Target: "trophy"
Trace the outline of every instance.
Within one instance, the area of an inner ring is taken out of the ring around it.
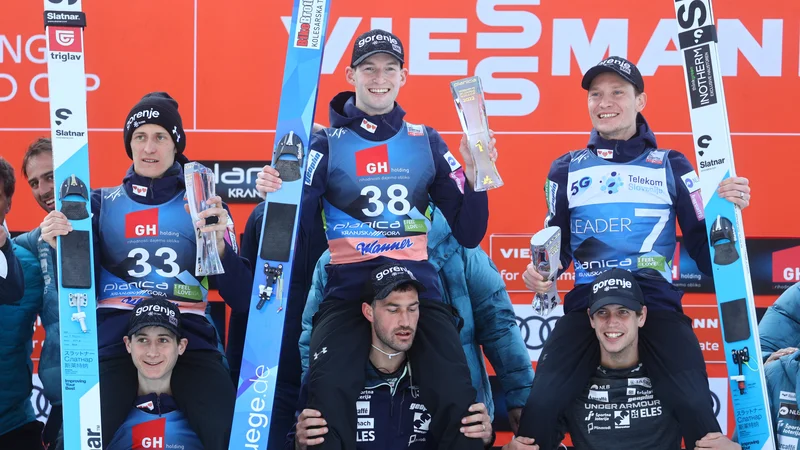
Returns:
[[[195,224],[199,219],[198,214],[212,206],[207,204],[207,200],[215,195],[215,176],[212,170],[196,162],[190,162],[185,165],[184,170],[187,198],[192,219]],[[195,276],[215,275],[224,273],[217,246],[217,242],[213,232],[202,232],[196,226],[196,255]],[[216,217],[205,218],[207,224],[214,224]]]
[[[530,248],[532,260],[535,269],[549,281],[554,281],[551,287],[545,294],[536,293],[533,300],[532,305],[535,313],[546,317],[560,302],[555,281],[557,275],[560,258],[561,236],[561,229],[556,226],[551,226],[540,231],[533,236],[530,241]]]
[[[451,91],[463,130],[467,137],[467,141],[474,163],[475,186],[473,188],[475,192],[485,191],[503,186],[503,182],[494,163],[490,160],[488,145],[489,139],[489,130],[486,112],[484,95],[480,78],[475,76],[458,80],[450,83]]]

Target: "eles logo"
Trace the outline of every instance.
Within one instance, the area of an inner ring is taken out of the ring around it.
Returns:
[[[50,26],[48,27],[50,51],[57,52],[82,52],[81,32],[79,28]]]
[[[366,149],[356,152],[356,175],[359,177],[391,173],[388,158],[388,146],[384,144],[379,146]]]
[[[156,237],[159,235],[158,224],[158,208],[134,212],[127,214],[125,220],[125,235],[127,239],[132,239],[148,237]]]
[[[164,449],[166,446],[164,441],[166,418],[162,417],[157,419],[132,426],[132,450],[145,449]]]

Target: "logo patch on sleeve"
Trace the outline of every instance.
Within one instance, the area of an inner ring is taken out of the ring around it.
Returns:
[[[308,163],[306,171],[304,178],[304,184],[311,186],[315,172],[323,156],[321,153],[314,150],[310,150],[308,157]]]
[[[454,157],[450,151],[448,151],[443,155],[449,166],[450,166],[451,172],[453,172],[462,167],[455,157]]]

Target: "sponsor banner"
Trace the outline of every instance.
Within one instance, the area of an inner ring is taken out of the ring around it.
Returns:
[[[205,160],[197,162],[211,169],[214,174],[216,194],[220,196],[224,202],[229,204],[244,203],[256,204],[264,200],[259,196],[255,187],[258,174],[264,166],[270,164],[270,161],[257,161],[253,160],[241,161],[232,161]]]
[[[529,293],[532,299],[533,293],[526,288],[522,279],[522,275],[531,261],[530,240],[533,234],[492,234],[489,238],[490,256],[501,275],[509,292]],[[558,278],[558,291],[564,293],[574,288],[574,271],[572,266]]]
[[[700,306],[687,306],[684,307],[684,313],[689,316],[692,322],[692,327],[697,337],[706,362],[709,363],[716,362],[723,363],[726,357],[722,340],[718,308],[716,305]]]
[[[747,238],[747,247],[753,290],[755,296],[771,296],[766,301],[756,298],[757,306],[766,307],[773,303],[773,299],[795,283],[800,282],[800,238]],[[689,255],[679,237],[679,243],[673,261],[673,284],[687,293],[714,293],[713,280],[700,272],[695,262]]]

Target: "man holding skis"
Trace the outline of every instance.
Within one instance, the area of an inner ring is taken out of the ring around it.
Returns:
[[[558,444],[556,422],[585,385],[598,364],[600,351],[585,311],[592,281],[603,269],[618,267],[638,272],[641,288],[648,301],[648,320],[640,332],[641,361],[648,369],[655,393],[673,410],[681,426],[685,442],[695,443],[708,433],[719,431],[710,399],[704,360],[689,319],[682,311],[680,290],[671,285],[671,263],[676,245],[676,218],[683,233],[683,244],[702,272],[711,276],[710,255],[697,174],[684,155],[676,151],[659,148],[654,135],[641,112],[647,103],[643,79],[635,65],[623,58],[611,56],[591,69],[583,76],[582,87],[588,91],[588,107],[593,129],[587,148],[567,153],[552,163],[545,188],[549,211],[545,225],[561,227],[561,265],[565,268],[574,260],[577,286],[564,298],[564,315],[543,348],[532,390],[521,420],[520,435],[534,438],[542,450],[550,450]],[[746,178],[732,177],[719,184],[719,195],[743,208],[749,205],[750,189]],[[551,285],[530,264],[523,276],[527,288],[544,293]],[[610,218],[619,226],[601,226],[600,221]]]
[[[320,448],[355,449],[356,414],[344,415],[337,412],[350,409],[364,383],[363,367],[369,354],[369,324],[362,315],[358,299],[364,281],[376,267],[402,260],[427,289],[420,302],[418,345],[408,354],[423,401],[432,414],[431,433],[443,449],[481,449],[481,442],[464,437],[459,431],[461,419],[468,415],[476,394],[470,383],[469,372],[451,312],[441,304],[436,270],[427,260],[426,242],[430,219],[428,204],[431,199],[442,210],[457,240],[469,249],[478,245],[485,234],[488,218],[488,199],[486,193],[473,192],[473,162],[463,138],[460,148],[465,167],[460,166],[436,131],[429,127],[404,122],[405,111],[394,101],[408,77],[403,46],[397,37],[383,30],[372,30],[356,38],[350,66],[345,69],[346,79],[356,91],[339,93],[330,103],[330,127],[311,138],[301,214],[296,267],[312,268],[322,250],[308,245],[319,230],[319,215],[324,211],[327,239],[331,252],[331,263],[327,268],[329,278],[311,339],[310,352],[321,354],[310,365],[308,407],[320,411],[331,430]],[[259,176],[257,186],[262,193],[273,192],[281,186],[277,171],[267,165]],[[487,146],[495,159],[494,139]]]

